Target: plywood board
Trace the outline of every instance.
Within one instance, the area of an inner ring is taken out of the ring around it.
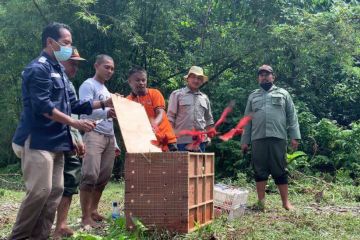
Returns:
[[[150,142],[157,139],[152,129],[151,125],[144,108],[141,104],[135,102],[114,94],[112,94],[112,99],[118,122],[125,145],[127,153],[138,153],[157,152],[161,152],[161,149],[155,146]]]

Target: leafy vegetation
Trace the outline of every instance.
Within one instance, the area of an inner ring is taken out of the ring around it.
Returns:
[[[0,0],[0,167],[6,167],[0,171],[0,199],[2,208],[8,202],[19,202],[23,194],[13,189],[22,189],[19,163],[11,149],[11,139],[17,125],[21,109],[21,72],[25,65],[41,52],[40,39],[42,27],[52,21],[64,22],[73,28],[73,40],[80,52],[88,61],[83,64],[74,82],[75,87],[94,74],[92,64],[97,54],[106,53],[114,58],[117,72],[107,86],[112,92],[129,93],[126,77],[127,70],[133,65],[140,65],[148,69],[150,86],[160,89],[166,99],[173,90],[184,85],[183,77],[191,65],[199,65],[205,68],[210,80],[202,89],[210,97],[215,118],[219,117],[224,107],[233,99],[237,105],[228,122],[219,129],[224,132],[233,127],[243,113],[248,95],[257,88],[256,71],[258,66],[265,63],[272,65],[276,73],[277,85],[285,88],[292,94],[298,113],[302,138],[299,152],[288,151],[288,167],[291,177],[290,195],[298,209],[295,213],[284,212],[278,208],[279,202],[275,186],[271,180],[267,189],[270,194],[268,201],[269,211],[265,213],[250,213],[237,222],[226,222],[224,218],[219,219],[209,226],[186,236],[172,236],[176,238],[196,239],[203,238],[235,238],[240,235],[245,239],[357,239],[355,228],[359,229],[359,215],[343,214],[338,211],[343,206],[359,206],[360,164],[360,17],[360,2],[355,0],[221,0],[159,0],[155,1],[139,0],[118,1],[114,0]],[[215,138],[208,149],[216,154],[216,172],[218,180],[254,189],[250,164],[251,155],[240,152],[240,136],[225,143]],[[116,235],[120,239],[132,239],[140,236],[166,238],[169,233],[153,233],[149,235],[146,230],[131,234],[125,231],[122,222],[118,221],[109,225],[106,233],[77,233],[76,239],[109,239]],[[2,237],[9,232],[13,218],[0,218]],[[76,199],[69,220],[76,225],[80,211]],[[115,178],[120,178],[124,154],[116,166]],[[107,192],[121,194],[117,184],[111,184]],[[112,200],[107,194],[103,202],[105,211]],[[255,197],[252,192],[250,203],[254,202]]]
[[[359,106],[360,48],[359,25],[360,5],[357,1],[323,0],[304,1],[297,0],[266,1],[262,0],[246,1],[190,0],[172,1],[162,0],[156,1],[134,0],[124,1],[108,0],[44,1],[9,0],[0,2],[0,66],[2,70],[0,74],[0,167],[17,162],[11,150],[11,139],[21,112],[21,84],[20,74],[24,66],[41,52],[40,36],[43,25],[51,21],[65,22],[72,27],[74,43],[88,60],[82,67],[74,83],[78,87],[82,81],[93,74],[92,63],[97,54],[106,53],[114,57],[116,64],[116,74],[107,86],[112,92],[129,93],[126,78],[127,69],[134,64],[144,66],[149,72],[150,86],[160,89],[167,99],[170,92],[184,85],[182,77],[192,64],[203,66],[211,79],[202,89],[210,96],[215,117],[219,116],[222,110],[230,100],[236,100],[236,108],[229,121],[222,127],[223,132],[230,129],[242,115],[248,94],[257,87],[256,70],[259,65],[265,63],[271,64],[276,71],[277,85],[284,87],[293,95],[298,111],[303,139],[301,149],[308,156],[294,162],[293,167],[300,165],[313,173],[320,171],[334,174],[337,169],[347,169],[351,177],[358,183],[360,163],[359,122],[360,110]],[[239,137],[225,144],[215,139],[209,149],[217,155],[217,173],[219,177],[234,177],[239,170],[251,174],[249,167],[249,156],[243,156],[239,149]]]

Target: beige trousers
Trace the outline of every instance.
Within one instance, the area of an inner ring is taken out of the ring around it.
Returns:
[[[115,158],[115,145],[113,136],[106,136],[94,131],[85,133],[83,137],[84,142],[86,150],[83,160],[82,169],[82,177],[80,186],[80,190],[87,191],[102,191],[105,187],[111,176]]]
[[[63,171],[64,161],[63,152],[52,152],[41,150],[29,149],[30,140],[30,136],[26,141],[22,152],[21,153],[21,166],[26,189],[26,195],[21,204],[11,235],[8,239],[34,239],[39,240],[44,239],[48,239],[52,224],[54,220],[56,210],[61,198],[63,190]]]

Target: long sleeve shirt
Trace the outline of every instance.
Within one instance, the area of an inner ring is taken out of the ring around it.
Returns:
[[[30,148],[40,150],[44,150],[56,152],[59,151],[69,151],[73,149],[73,145],[69,126],[52,120],[44,116],[45,113],[51,115],[54,108],[69,116],[73,113],[76,114],[92,114],[92,101],[82,101],[76,100],[74,93],[69,86],[69,82],[64,73],[63,66],[53,59],[46,53],[42,52],[40,56],[27,65],[22,73],[22,97],[23,109],[21,114],[20,121],[13,138],[13,142],[23,147],[27,138],[31,135],[30,144]]]
[[[78,129],[71,127],[70,126],[70,131],[72,138],[73,144],[80,145],[78,144],[83,144],[82,136],[81,135]],[[69,86],[70,88],[74,93],[76,100],[78,99],[76,91],[74,86],[72,82],[70,80],[69,82]],[[72,114],[71,117],[75,119],[79,119],[79,115],[75,114]]]
[[[178,89],[171,93],[168,104],[168,108],[167,115],[170,122],[172,123],[175,133],[177,133],[182,130],[191,130],[193,129],[203,131],[209,126],[213,125],[214,123],[209,99],[207,95],[199,91],[193,92],[188,87],[184,87],[186,88]],[[176,139],[178,144],[190,143],[193,141],[191,136],[181,136]]]
[[[253,119],[246,127],[241,139],[241,144],[248,144],[254,140],[271,137],[274,137],[287,140],[287,135],[289,135],[291,139],[301,139],[297,115],[292,99],[289,93],[284,89],[274,86],[268,91],[266,91],[261,88],[254,91],[248,98],[248,99],[245,111],[245,115],[252,114]]]

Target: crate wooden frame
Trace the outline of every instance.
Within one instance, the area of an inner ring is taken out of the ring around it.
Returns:
[[[136,217],[146,226],[150,228],[161,228],[180,233],[187,233],[193,231],[198,227],[211,223],[214,218],[214,208],[213,197],[215,170],[213,153],[170,152],[163,153],[127,153],[125,159],[125,213],[127,222],[127,226],[130,230],[135,227],[131,218]]]

